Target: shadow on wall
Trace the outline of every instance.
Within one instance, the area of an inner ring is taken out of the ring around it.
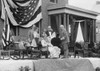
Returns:
[[[3,49],[2,40],[0,40],[0,50],[2,50]]]
[[[0,40],[2,36],[3,25],[3,22],[0,18]]]

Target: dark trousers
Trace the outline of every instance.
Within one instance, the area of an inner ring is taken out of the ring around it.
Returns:
[[[64,52],[64,57],[67,58],[68,56],[69,51],[68,48],[68,44],[66,43],[64,43],[62,44]]]

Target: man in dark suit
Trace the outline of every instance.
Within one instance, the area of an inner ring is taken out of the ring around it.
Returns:
[[[48,26],[46,33],[47,37],[49,36],[49,37],[53,34],[53,30],[52,30],[51,26]]]
[[[68,56],[68,52],[69,52],[68,48],[69,38],[68,33],[63,25],[60,25],[60,37],[62,44],[62,45],[64,52],[64,58],[67,58]]]

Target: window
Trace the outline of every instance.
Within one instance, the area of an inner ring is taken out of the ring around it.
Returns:
[[[59,2],[57,1],[59,0],[50,0],[50,2],[55,3]]]

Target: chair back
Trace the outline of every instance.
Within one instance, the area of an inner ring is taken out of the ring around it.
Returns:
[[[26,37],[22,36],[14,36],[14,45],[15,45],[14,49],[23,49],[24,48],[24,44],[22,47],[21,41],[23,41],[23,42],[27,40]]]
[[[14,36],[14,42],[18,42],[22,39],[21,38],[20,36]]]
[[[75,47],[79,49],[82,49],[81,44],[77,42],[76,44],[75,42]]]

